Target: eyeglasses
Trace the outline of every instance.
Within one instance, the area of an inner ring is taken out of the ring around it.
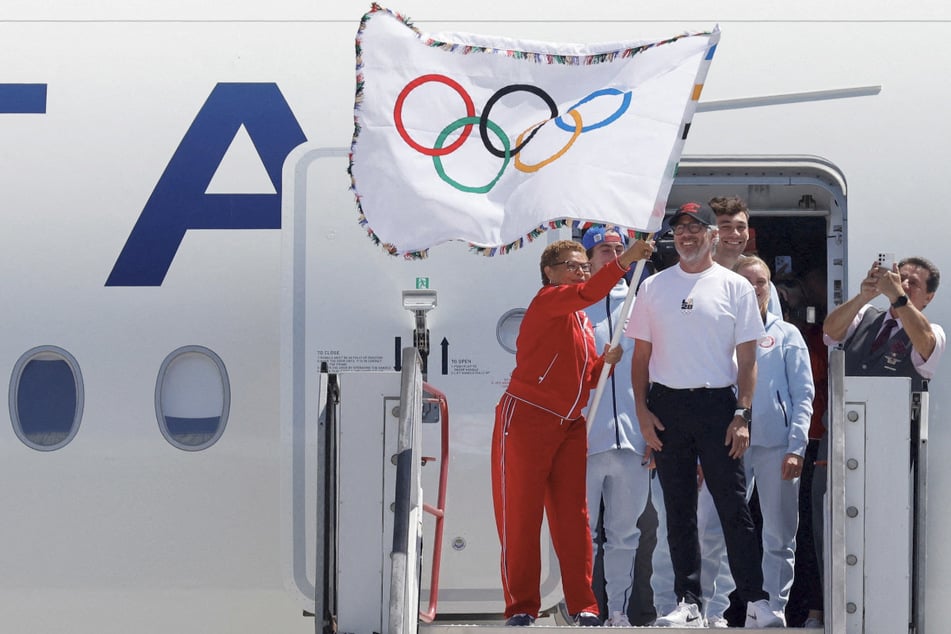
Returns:
[[[574,261],[569,260],[569,261],[560,262],[549,265],[550,266],[565,266],[569,272],[577,272],[579,269],[587,274],[591,271],[591,267],[590,263],[581,263]]]
[[[698,222],[688,222],[686,223],[678,224],[672,227],[672,232],[676,235],[682,235],[686,231],[691,234],[696,234],[707,229],[707,226]]]

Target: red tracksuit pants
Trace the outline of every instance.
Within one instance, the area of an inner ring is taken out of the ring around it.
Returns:
[[[501,545],[501,572],[506,618],[521,613],[537,616],[540,606],[540,584],[541,566],[540,535],[543,513],[547,514],[552,543],[559,561],[562,584],[569,613],[573,615],[583,611],[598,613],[598,607],[592,591],[592,543],[589,529],[586,499],[586,466],[587,440],[585,419],[566,420],[519,400],[505,393],[497,407],[492,447],[492,481],[495,516]]]

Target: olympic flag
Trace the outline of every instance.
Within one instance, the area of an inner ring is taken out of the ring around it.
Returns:
[[[506,252],[566,221],[609,223],[649,233],[661,226],[667,196],[719,33],[692,33],[652,42],[619,42],[591,45],[542,43],[464,34],[423,34],[401,16],[375,4],[362,20],[357,35],[357,86],[350,172],[362,224],[390,253],[419,258],[434,244],[461,239],[486,255]]]

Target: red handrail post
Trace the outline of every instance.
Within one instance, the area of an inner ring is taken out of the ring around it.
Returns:
[[[445,512],[446,488],[448,478],[449,456],[449,415],[447,398],[443,392],[424,382],[423,389],[433,396],[424,400],[428,402],[437,402],[439,406],[441,426],[441,444],[440,467],[436,507],[423,503],[423,510],[433,515],[435,519],[431,573],[429,605],[426,611],[420,610],[419,615],[420,620],[426,623],[431,623],[434,619],[437,612],[439,580]]]

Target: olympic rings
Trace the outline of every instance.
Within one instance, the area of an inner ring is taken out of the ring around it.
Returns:
[[[613,122],[623,114],[629,107],[631,99],[631,92],[629,91],[622,93],[619,89],[608,88],[593,92],[589,95],[569,108],[569,113],[573,111],[582,105],[600,96],[607,95],[623,95],[623,99],[621,104],[616,111],[601,121],[583,127],[581,132],[586,132],[603,127]],[[555,124],[563,130],[570,132],[575,131],[572,127],[562,122],[562,117],[555,118]]]
[[[573,120],[574,126],[565,121],[565,116],[559,114],[557,105],[552,97],[541,88],[527,84],[511,84],[496,91],[486,102],[483,112],[477,116],[472,98],[460,84],[447,76],[439,74],[427,74],[410,81],[400,92],[394,105],[394,122],[401,137],[411,147],[422,154],[432,157],[435,169],[440,178],[453,187],[461,191],[471,193],[486,193],[494,187],[513,158],[516,169],[528,173],[535,172],[561,158],[575,142],[580,134],[599,129],[615,122],[629,110],[633,93],[613,88],[595,90],[569,108],[566,113]],[[428,82],[442,83],[454,90],[463,100],[465,107],[465,115],[450,124],[440,132],[433,147],[426,147],[414,140],[404,126],[403,111],[405,101],[410,92]],[[471,135],[472,127],[477,124],[484,148],[492,155],[503,159],[503,163],[497,174],[488,184],[481,186],[471,186],[463,185],[449,177],[446,173],[440,157],[448,155],[459,149]],[[514,92],[527,92],[539,97],[548,108],[550,117],[529,127],[516,137],[514,149],[508,137],[499,125],[489,119],[490,112],[500,99]],[[527,164],[521,161],[520,153],[544,125],[553,120],[558,128],[572,134],[563,147],[547,158],[535,164]],[[599,121],[585,125],[578,108],[602,96],[622,96],[621,102],[614,112]],[[448,145],[443,147],[450,134],[462,127],[458,138]],[[501,141],[503,149],[497,148],[489,137],[489,130]]]
[[[580,134],[584,131],[581,116],[576,110],[569,110],[568,114],[574,119],[576,125],[572,135],[568,142],[557,152],[548,158],[540,162],[533,165],[527,165],[522,163],[519,155],[515,154],[515,164],[516,168],[523,172],[530,173],[535,172],[561,157],[573,144]],[[536,124],[529,138],[543,125],[548,121]],[[525,133],[524,131],[517,139],[516,143],[521,143],[521,140]]]
[[[406,143],[421,153],[431,156],[439,156],[451,153],[458,149],[466,140],[471,132],[472,125],[467,125],[457,140],[447,147],[439,149],[430,149],[419,144],[410,137],[403,124],[402,117],[403,104],[408,94],[417,87],[425,83],[433,81],[443,83],[456,91],[464,101],[466,108],[466,115],[471,118],[475,113],[474,104],[470,96],[461,85],[444,75],[430,74],[421,76],[407,84],[400,93],[394,105],[394,121],[399,133]]]
[[[503,143],[504,149],[504,161],[496,176],[486,185],[479,187],[463,186],[446,175],[439,155],[433,155],[433,161],[436,171],[443,180],[457,189],[470,193],[486,193],[491,190],[502,175],[510,160],[509,141],[503,130],[494,122],[486,121],[487,127],[493,131]],[[451,132],[464,125],[471,130],[471,124],[480,123],[480,117],[471,116],[461,118],[447,126],[438,136],[435,143],[435,148],[440,149],[443,143]]]
[[[537,87],[525,84],[513,84],[500,89],[487,101],[479,122],[480,135],[487,150],[495,156],[502,158],[504,154],[496,149],[489,141],[486,126],[488,115],[495,103],[504,96],[513,92],[523,91],[530,92],[540,97],[549,107],[551,114],[551,120],[559,116],[557,106],[549,94]],[[525,141],[517,144],[511,154],[517,154],[531,140],[543,123],[534,129]]]

